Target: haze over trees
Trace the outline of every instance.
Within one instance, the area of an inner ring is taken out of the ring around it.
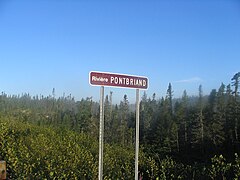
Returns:
[[[209,95],[204,95],[204,86],[200,85],[198,91],[199,96],[189,97],[185,89],[181,98],[174,98],[174,89],[170,82],[166,91],[166,96],[159,99],[155,98],[157,94],[149,95],[144,91],[140,105],[140,140],[142,163],[140,163],[140,169],[142,176],[148,179],[197,179],[201,178],[206,179],[231,179],[240,177],[239,169],[240,161],[238,156],[240,149],[240,106],[239,87],[240,73],[236,73],[231,80],[230,84],[222,84],[217,89],[213,89]],[[2,92],[0,96],[0,144],[4,148],[0,150],[0,160],[5,159],[10,163],[8,173],[13,177],[23,177],[27,173],[30,178],[39,177],[52,178],[60,173],[52,161],[59,162],[63,159],[67,161],[62,167],[72,169],[66,164],[74,164],[73,159],[80,160],[74,165],[85,166],[86,172],[77,172],[74,177],[66,170],[66,177],[91,179],[97,176],[97,168],[99,121],[99,103],[93,101],[90,96],[77,102],[71,95],[55,98],[55,89],[53,89],[52,94],[46,97],[42,96],[32,96],[28,94],[17,95],[8,95]],[[105,130],[104,139],[106,146],[106,155],[104,175],[107,178],[124,178],[131,179],[134,174],[135,114],[126,94],[119,104],[111,104],[115,92],[110,92],[105,98]],[[25,171],[21,173],[16,171],[18,161],[10,158],[22,158],[20,151],[27,153],[33,165],[26,169],[30,172]],[[49,145],[48,151],[52,153],[46,160],[42,159],[44,155],[37,155],[38,146],[33,142],[37,136],[41,139],[40,143],[45,148]],[[18,150],[14,144],[13,139],[19,140],[20,146],[24,149]],[[41,169],[36,163],[41,163],[45,166],[50,165],[49,169]],[[56,136],[60,144],[58,148],[53,146]],[[78,164],[83,158],[88,164]],[[31,159],[35,155],[40,159]],[[80,156],[76,157],[75,153],[79,152]],[[86,149],[79,148],[83,144]],[[29,148],[37,152],[28,151]],[[84,156],[83,150],[88,155]],[[16,148],[11,150],[10,146]],[[58,153],[59,157],[53,155]],[[37,173],[43,171],[42,175]]]

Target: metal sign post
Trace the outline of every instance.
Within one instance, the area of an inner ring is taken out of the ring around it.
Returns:
[[[100,95],[100,117],[99,138],[99,180],[102,180],[103,176],[103,148],[104,140],[103,142],[104,132],[104,86],[118,87],[127,88],[132,88],[136,89],[136,138],[135,157],[135,180],[138,180],[138,166],[139,144],[139,112],[140,102],[139,98],[140,94],[140,89],[147,89],[148,87],[148,78],[146,77],[140,76],[136,76],[124,74],[111,73],[101,72],[97,72],[91,71],[89,74],[89,83],[94,86],[101,86]]]
[[[103,148],[104,140],[103,142],[104,138],[103,140],[104,134],[104,86],[101,86],[100,91],[100,118],[99,135],[99,180],[102,180],[103,174]]]
[[[139,94],[139,89],[136,89],[136,140],[135,155],[135,180],[138,180],[138,162],[139,146],[139,108],[140,110],[139,96],[140,92]]]

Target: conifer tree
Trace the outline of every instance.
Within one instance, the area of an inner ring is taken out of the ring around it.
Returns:
[[[240,148],[238,147],[239,145],[239,132],[238,134],[239,129],[239,125],[240,117],[239,118],[240,112],[240,108],[238,100],[239,96],[237,95],[239,94],[238,89],[240,82],[239,83],[240,77],[240,72],[239,72],[235,74],[231,80],[232,80],[232,86],[234,87],[234,91],[232,92],[234,96],[234,129],[236,144],[237,148]]]
[[[173,92],[171,83],[169,83],[167,91],[167,97],[166,98],[169,104],[168,110],[170,113],[172,117],[173,114],[173,101],[172,103],[173,97]]]
[[[124,95],[123,101],[120,102],[119,110],[120,116],[119,115],[120,119],[120,124],[121,140],[121,144],[123,145],[125,144],[127,139],[126,140],[127,136],[126,138],[127,130],[127,125],[129,114],[129,103],[127,95]]]
[[[109,143],[110,142],[111,132],[110,133],[111,129],[111,117],[110,119],[111,111],[111,107],[109,99],[109,96],[107,95],[105,96],[104,107],[104,133],[105,131],[104,136],[105,136],[104,139],[107,140],[105,141]]]
[[[191,142],[196,149],[200,149],[202,154],[204,150],[203,144],[204,146],[204,124],[203,119],[204,121],[203,110],[203,98],[202,85],[200,85],[199,88],[199,95],[197,105],[195,111],[195,112],[191,118],[193,118],[192,121],[192,138]]]
[[[140,142],[144,142],[146,141],[145,137],[146,139],[146,125],[149,120],[150,117],[149,112],[149,103],[148,101],[146,92],[144,91],[140,104]]]
[[[179,128],[178,130],[179,142],[179,150],[186,150],[187,140],[188,142],[187,127],[187,126],[188,106],[188,98],[186,90],[184,90],[181,101],[175,103],[175,118]]]
[[[234,97],[232,96],[232,92],[230,84],[228,84],[226,90],[226,105],[225,110],[226,118],[226,122],[224,127],[225,131],[225,136],[227,149],[231,150],[232,148],[233,150],[235,139],[235,130],[234,132],[235,126],[234,118],[235,114],[234,110],[235,108],[234,101]]]
[[[225,107],[225,85],[222,83],[219,89],[218,88],[216,103],[216,114],[214,118],[213,127],[214,133],[213,131],[214,139],[214,144],[215,146],[222,145],[225,139],[224,126],[225,122],[226,124]]]
[[[165,108],[164,108],[166,112],[164,114],[164,118],[167,126],[166,128],[168,129],[167,132],[165,141],[164,141],[166,145],[170,147],[170,151],[172,152],[174,150],[179,151],[179,135],[178,133],[179,129],[178,124],[176,120],[176,118],[174,118],[173,103],[173,92],[171,83],[170,82],[167,91],[167,93],[165,101]]]
[[[235,98],[238,96],[239,92],[238,93],[238,89],[240,82],[240,72],[239,72],[235,74],[231,80],[232,80],[232,86],[234,86],[234,90],[233,93]]]

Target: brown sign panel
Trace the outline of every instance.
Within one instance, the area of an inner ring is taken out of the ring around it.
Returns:
[[[102,72],[95,72],[91,71],[90,74],[89,81],[91,85],[104,86],[122,87],[127,88],[146,89],[148,88],[148,77],[136,76],[121,74],[110,73]]]

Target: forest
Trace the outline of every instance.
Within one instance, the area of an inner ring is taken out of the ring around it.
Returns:
[[[140,104],[140,142],[139,175],[144,179],[240,179],[240,104],[239,89],[240,71],[229,80],[229,85],[222,84],[216,89],[212,89],[209,95],[204,95],[204,88],[200,84],[198,90],[198,96],[189,96],[185,89],[181,98],[175,98],[173,88],[170,82],[166,90],[166,96],[158,99],[155,93],[150,96],[144,91]],[[47,97],[40,95],[32,96],[28,93],[20,95],[8,95],[2,92],[0,96],[0,159],[7,162],[7,178],[12,179],[97,179],[98,173],[99,102],[93,101],[91,96],[77,101],[70,95],[56,98],[54,87],[52,93]],[[105,98],[104,104],[105,108],[104,151],[104,179],[134,179],[135,118],[135,111],[133,105],[129,103],[127,95],[123,97],[119,104],[112,104],[114,93],[110,92]]]

